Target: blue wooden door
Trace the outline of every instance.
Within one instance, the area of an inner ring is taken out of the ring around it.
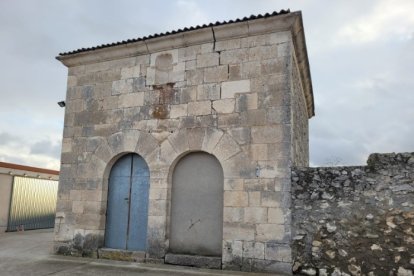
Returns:
[[[146,251],[146,245],[148,214],[149,180],[149,169],[144,159],[136,154],[128,154],[119,159],[113,166],[110,173],[108,189],[108,202],[105,241],[105,247],[112,248],[136,251]]]

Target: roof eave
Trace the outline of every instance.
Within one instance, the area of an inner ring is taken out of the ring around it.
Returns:
[[[309,119],[315,116],[313,89],[310,69],[309,58],[308,58],[306,42],[304,29],[302,15],[300,11],[294,13],[298,14],[297,15],[295,23],[291,30],[292,30],[293,41],[297,58],[299,68],[300,76],[301,74],[302,85],[305,92],[305,96],[308,109],[308,117]]]
[[[278,31],[289,30],[293,24],[297,15],[297,11],[292,13],[282,14],[274,16],[223,24],[215,26],[206,26],[202,28],[180,32],[174,34],[173,33],[151,38],[145,38],[138,41],[107,45],[81,50],[71,53],[61,54],[55,58],[62,62],[65,66],[69,67],[123,58],[177,48],[201,44],[211,42],[252,35],[258,35]]]

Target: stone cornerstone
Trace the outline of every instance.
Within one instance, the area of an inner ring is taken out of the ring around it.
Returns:
[[[174,196],[172,181],[176,164],[189,153],[204,152],[214,156],[222,168],[222,198],[220,223],[222,230],[219,238],[222,244],[217,267],[234,270],[291,273],[291,166],[308,166],[308,119],[314,115],[312,89],[301,12],[291,12],[209,25],[128,42],[61,54],[56,58],[69,68],[55,233],[55,252],[68,255],[133,259],[142,259],[147,262],[171,262],[202,266],[209,262],[209,256],[185,255],[174,255],[170,248],[171,209]],[[107,216],[109,178],[114,164],[124,155],[134,153],[147,162],[149,173],[149,184],[146,250],[136,253],[126,250],[105,252]]]

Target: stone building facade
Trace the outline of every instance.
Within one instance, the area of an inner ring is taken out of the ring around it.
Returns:
[[[254,16],[240,20],[212,24],[61,54],[56,58],[69,68],[55,235],[55,251],[61,254],[162,262],[248,271],[267,271],[291,273],[291,166],[308,166],[308,119],[314,115],[312,88],[301,13],[282,11],[278,13]],[[124,183],[126,194],[124,199],[119,190]],[[141,242],[130,241],[132,235],[137,235]],[[122,246],[111,246],[120,237]]]

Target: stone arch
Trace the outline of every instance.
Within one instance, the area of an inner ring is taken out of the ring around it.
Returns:
[[[127,153],[136,153],[142,157],[147,163],[151,172],[151,166],[149,160],[151,160],[154,153],[158,148],[158,143],[154,137],[146,132],[138,130],[131,130],[133,129],[114,133],[100,143],[92,156],[106,165],[101,177],[106,180],[109,176],[110,170],[119,157]]]
[[[222,255],[223,209],[223,199],[224,181],[222,168],[218,160],[212,155],[208,153],[200,151],[187,153],[177,162],[172,175],[171,210],[170,214],[169,235],[169,252],[180,254],[211,256],[217,257]]]
[[[136,153],[144,159],[148,166],[150,171],[150,175],[152,174],[153,164],[152,160],[156,157],[159,145],[155,138],[150,134],[144,131],[136,130],[124,130],[126,131],[117,132],[111,135],[107,138],[101,138],[97,146],[90,159],[89,177],[100,183],[100,186],[96,187],[101,190],[100,201],[101,199],[100,213],[103,217],[100,223],[100,230],[103,231],[105,230],[106,219],[105,215],[107,208],[107,204],[108,180],[111,169],[115,162],[122,156],[129,153]]]
[[[176,165],[182,157],[192,152],[205,152],[214,156],[220,164],[223,170],[224,186],[227,180],[240,179],[247,177],[255,177],[255,173],[256,165],[250,162],[248,157],[231,135],[222,130],[215,128],[205,127],[207,128],[193,128],[181,129],[169,136],[160,146],[160,161],[168,165],[168,175],[167,184],[168,186],[167,217],[165,233],[166,239],[166,247],[169,248],[169,242],[171,211],[172,176]],[[226,230],[223,224],[223,240],[225,240],[224,234]]]
[[[191,152],[197,151],[201,151],[209,153],[216,157],[223,169],[224,179],[244,177],[248,175],[255,176],[255,164],[250,163],[247,155],[232,136],[222,130],[215,128],[205,127],[207,128],[189,128],[181,129],[168,136],[169,137],[160,144],[160,153],[159,157],[160,161],[168,165],[169,169],[168,174],[168,180],[171,180],[171,175],[175,165],[181,157]]]

